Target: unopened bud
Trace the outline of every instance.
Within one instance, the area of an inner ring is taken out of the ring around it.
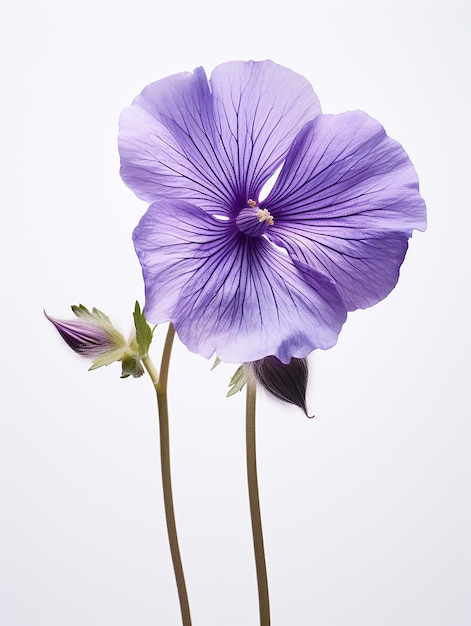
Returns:
[[[308,369],[307,360],[303,358],[292,358],[289,364],[283,364],[280,360],[273,356],[269,356],[254,362],[246,364],[246,367],[253,372],[257,381],[270,393],[280,400],[293,404],[299,407],[303,410],[307,417],[315,417],[308,415],[306,404],[306,393],[308,377]]]
[[[46,317],[54,326],[69,347],[81,356],[93,360],[89,369],[93,370],[110,364],[116,361],[122,361],[122,377],[132,376],[137,377],[141,376],[144,371],[140,362],[140,357],[134,336],[128,342],[124,337],[112,324],[110,318],[102,312],[95,308],[90,311],[83,305],[71,307],[77,319],[63,320],[53,318],[45,313]]]

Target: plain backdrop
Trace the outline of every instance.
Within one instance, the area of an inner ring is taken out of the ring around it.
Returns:
[[[153,391],[148,378],[120,380],[118,364],[90,373],[86,362],[69,351],[42,313],[69,318],[72,303],[101,308],[127,334],[136,297],[143,302],[143,284],[130,233],[147,207],[121,183],[116,139],[119,113],[151,81],[202,65],[208,72],[225,60],[270,58],[309,78],[326,113],[361,108],[381,121],[388,133],[403,144],[417,169],[429,216],[428,231],[414,234],[398,286],[386,300],[370,310],[351,313],[335,349],[312,354],[308,403],[315,420],[260,395],[258,406],[259,475],[273,626],[469,626],[471,622],[471,559],[469,351],[470,197],[470,21],[465,0],[323,1],[148,2],[136,1],[24,2],[0,2],[1,86],[1,214],[2,326],[0,448],[0,625],[8,626],[179,626],[180,618],[165,529],[159,469],[157,421]],[[224,398],[234,366],[224,365],[211,372],[209,362],[176,343],[170,377],[171,445],[176,513],[194,626],[257,626],[258,610],[245,472],[244,395]],[[156,330],[155,361],[165,331]]]

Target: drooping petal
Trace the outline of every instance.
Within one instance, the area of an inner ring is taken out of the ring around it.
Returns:
[[[333,346],[347,314],[333,281],[300,261],[294,261],[264,238],[247,237],[239,232],[233,220],[224,221],[216,219],[194,205],[181,201],[166,200],[151,206],[134,231],[134,243],[142,266],[146,290],[146,318],[153,323],[172,321],[182,341],[192,351],[209,358],[215,351],[222,360],[229,362],[247,362],[273,355],[286,364],[293,357],[304,357],[316,348],[327,348]]]
[[[415,169],[400,144],[388,137],[379,123],[360,110],[339,115],[323,115],[306,124],[295,140],[273,189],[263,205],[273,215],[275,223],[268,235],[298,259],[325,273],[333,278],[348,310],[371,306],[386,296],[396,284],[400,267],[407,249],[407,243],[413,229],[425,230],[425,205],[419,194]]]
[[[180,73],[158,81],[148,86],[121,115],[119,140],[122,179],[140,197],[151,202],[163,197],[181,198],[195,203],[211,212],[228,215],[256,194],[285,156],[289,145],[305,122],[320,112],[318,100],[309,84],[303,77],[270,61],[257,62],[229,62],[214,69],[209,86],[204,70],[198,67],[193,73]]]

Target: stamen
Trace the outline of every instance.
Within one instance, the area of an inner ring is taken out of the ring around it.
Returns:
[[[259,208],[256,202],[252,199],[248,199],[247,202],[248,206],[252,208],[258,208],[257,215],[258,219],[260,223],[267,221],[269,225],[274,225],[274,218],[267,209],[263,209]]]
[[[260,209],[257,211],[257,215],[259,219],[259,223],[260,222],[268,221],[268,225],[274,225],[274,220],[272,215],[271,215],[267,209]]]

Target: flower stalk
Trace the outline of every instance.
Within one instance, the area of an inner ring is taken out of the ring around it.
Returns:
[[[259,497],[257,471],[256,452],[256,383],[253,376],[249,376],[247,381],[246,402],[246,455],[249,499],[256,570],[258,590],[260,619],[260,626],[270,626],[270,616],[269,597],[262,526]]]
[[[191,626],[191,617],[185,580],[179,546],[175,519],[171,475],[169,433],[169,422],[167,392],[168,375],[170,359],[175,333],[174,327],[170,323],[161,359],[160,377],[148,354],[142,357],[142,362],[152,381],[156,392],[159,418],[160,446],[161,470],[164,504],[168,536],[171,555],[180,605],[183,626]]]

